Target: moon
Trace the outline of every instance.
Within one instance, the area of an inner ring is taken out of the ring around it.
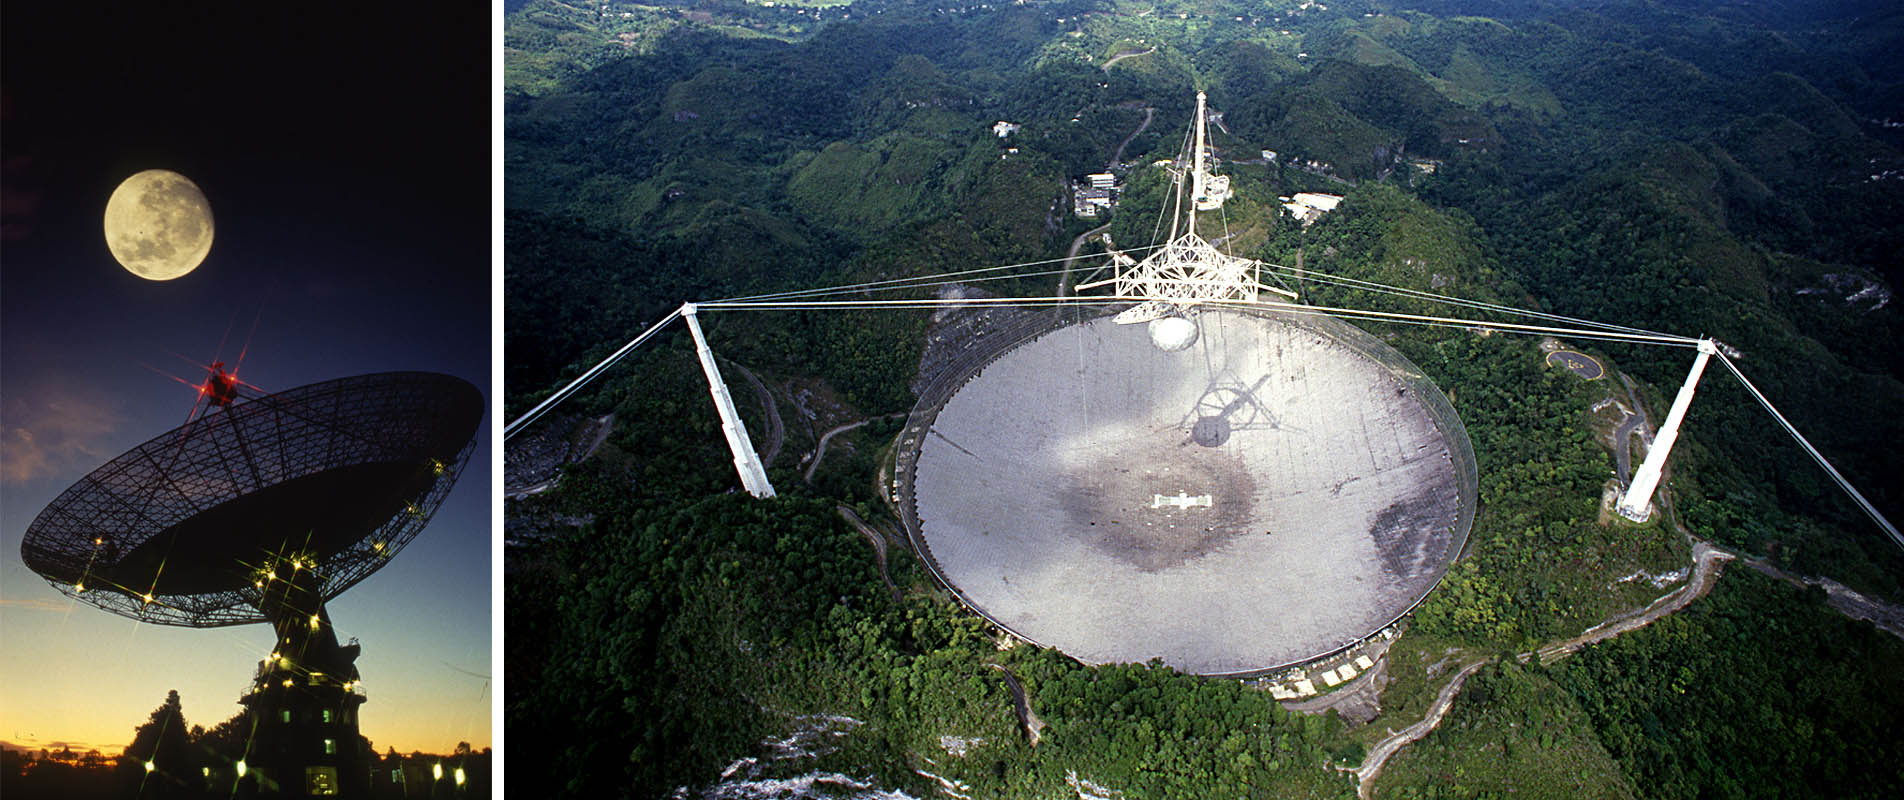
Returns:
[[[110,196],[104,214],[104,237],[114,258],[129,271],[142,278],[158,281],[175,279],[194,270],[208,254],[214,237],[214,224],[209,204],[199,187],[184,176],[166,169],[143,170],[125,179]]]

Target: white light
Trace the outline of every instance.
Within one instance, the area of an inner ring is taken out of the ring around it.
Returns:
[[[236,764],[236,773],[241,778],[245,776],[247,772],[247,765],[245,761],[241,759]]]
[[[433,765],[432,769],[433,775],[433,779],[440,780],[443,776],[443,771],[442,764],[439,762]]]
[[[454,771],[454,777],[455,783],[458,787],[465,785],[465,770],[461,767],[457,767]]]
[[[149,773],[155,771],[155,765],[153,761],[148,760],[144,762],[144,770]]]

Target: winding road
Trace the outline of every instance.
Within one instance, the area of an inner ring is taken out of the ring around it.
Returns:
[[[781,450],[784,440],[784,425],[775,399],[761,380],[750,370],[738,363],[725,359],[721,359],[737,370],[751,385],[765,410],[767,418],[767,446],[760,456],[763,467],[771,465]]]
[[[1358,797],[1367,798],[1371,796],[1373,785],[1387,759],[1402,747],[1424,737],[1440,723],[1450,709],[1453,700],[1470,676],[1493,659],[1481,659],[1465,665],[1440,691],[1424,719],[1383,740],[1368,752],[1360,766],[1352,769],[1341,768],[1355,773],[1358,781]]]
[[[1643,627],[1669,614],[1679,611],[1710,590],[1723,564],[1735,558],[1734,554],[1718,549],[1705,542],[1695,542],[1693,550],[1694,569],[1686,585],[1658,599],[1638,613],[1611,618],[1574,637],[1539,648],[1538,652],[1544,663],[1560,659],[1584,647]],[[1358,798],[1371,797],[1374,783],[1386,761],[1404,746],[1422,738],[1439,725],[1468,677],[1494,659],[1486,658],[1465,665],[1439,693],[1424,719],[1378,742],[1368,753],[1359,767],[1342,769],[1355,772],[1358,780]],[[1525,663],[1534,653],[1522,653],[1517,658]]]
[[[1075,238],[1068,251],[1056,291],[1056,296],[1060,298],[1069,296],[1070,281],[1072,266],[1082,245],[1090,238],[1106,231],[1111,225],[1107,224],[1087,231]]]
[[[1109,59],[1106,63],[1102,65],[1101,69],[1108,73],[1111,67],[1118,62],[1127,58],[1155,53],[1156,47],[1152,47],[1146,50],[1123,52],[1116,55]]]
[[[853,509],[843,504],[835,506],[837,513],[860,533],[865,536],[875,549],[877,563],[881,578],[889,590],[894,600],[898,602],[901,598],[901,593],[891,579],[888,570],[886,538],[859,517]]]
[[[1127,146],[1135,137],[1143,132],[1153,120],[1155,111],[1153,107],[1146,106],[1142,109],[1146,115],[1139,126],[1123,139],[1115,150],[1112,158],[1105,168],[1107,172],[1111,171],[1122,162],[1123,153]]]
[[[875,420],[901,418],[907,416],[902,411],[891,414],[877,416],[838,426],[825,432],[822,436],[804,474],[804,481],[810,484],[813,475],[822,461],[831,440],[835,435],[855,429]]]
[[[996,663],[988,664],[1002,673],[1014,700],[1017,714],[1032,746],[1036,746],[1041,738],[1041,731],[1046,725],[1030,708],[1024,689],[1013,673],[1007,668]]]
[[[1616,429],[1614,437],[1617,472],[1620,485],[1627,486],[1630,472],[1630,438],[1636,429],[1643,431],[1646,418],[1643,406],[1639,403],[1630,379],[1622,373],[1620,379],[1626,390],[1632,410]]]

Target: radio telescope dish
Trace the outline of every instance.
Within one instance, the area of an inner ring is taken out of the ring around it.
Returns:
[[[275,394],[244,395],[241,384],[216,368],[207,392],[217,409],[114,458],[62,493],[29,526],[20,549],[24,561],[61,591],[105,610],[145,622],[197,628],[268,621],[277,638],[239,702],[254,712],[254,723],[233,789],[271,794],[369,796],[370,765],[358,742],[358,708],[367,701],[357,669],[358,643],[340,644],[324,604],[378,569],[417,535],[451,489],[470,456],[485,408],[479,389],[454,376],[417,372],[372,374],[318,383]]]
[[[416,536],[448,492],[471,452],[484,405],[481,393],[465,380],[441,374],[407,372],[362,375],[244,399],[140,445],[93,471],[57,497],[29,526],[20,549],[24,562],[61,591],[100,608],[149,623],[201,627],[266,622],[253,572],[271,558],[297,552],[322,575],[317,591],[328,601],[381,567]]]
[[[909,534],[934,573],[970,607],[1012,633],[1090,663],[1162,662],[1198,674],[1246,675],[1310,661],[1351,646],[1396,621],[1432,589],[1465,542],[1475,509],[1476,473],[1467,434],[1444,397],[1411,363],[1370,335],[1327,316],[1204,306],[1197,315],[1200,337],[1179,351],[1152,346],[1157,336],[1104,316],[1064,325],[1051,321],[978,337],[987,344],[926,384],[900,443],[898,500]]]

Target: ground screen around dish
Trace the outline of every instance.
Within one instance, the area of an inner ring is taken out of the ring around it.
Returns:
[[[1039,334],[1003,351],[938,407],[916,412],[908,437],[913,469],[901,492],[909,527],[941,577],[981,614],[1026,638],[1091,663],[1162,661],[1199,674],[1246,673],[1304,661],[1365,639],[1406,612],[1436,584],[1463,543],[1472,518],[1475,477],[1467,436],[1443,396],[1401,356],[1366,334],[1334,319],[1205,310],[1196,345],[1174,354],[1153,347],[1144,325],[1118,325],[1106,316]]]

